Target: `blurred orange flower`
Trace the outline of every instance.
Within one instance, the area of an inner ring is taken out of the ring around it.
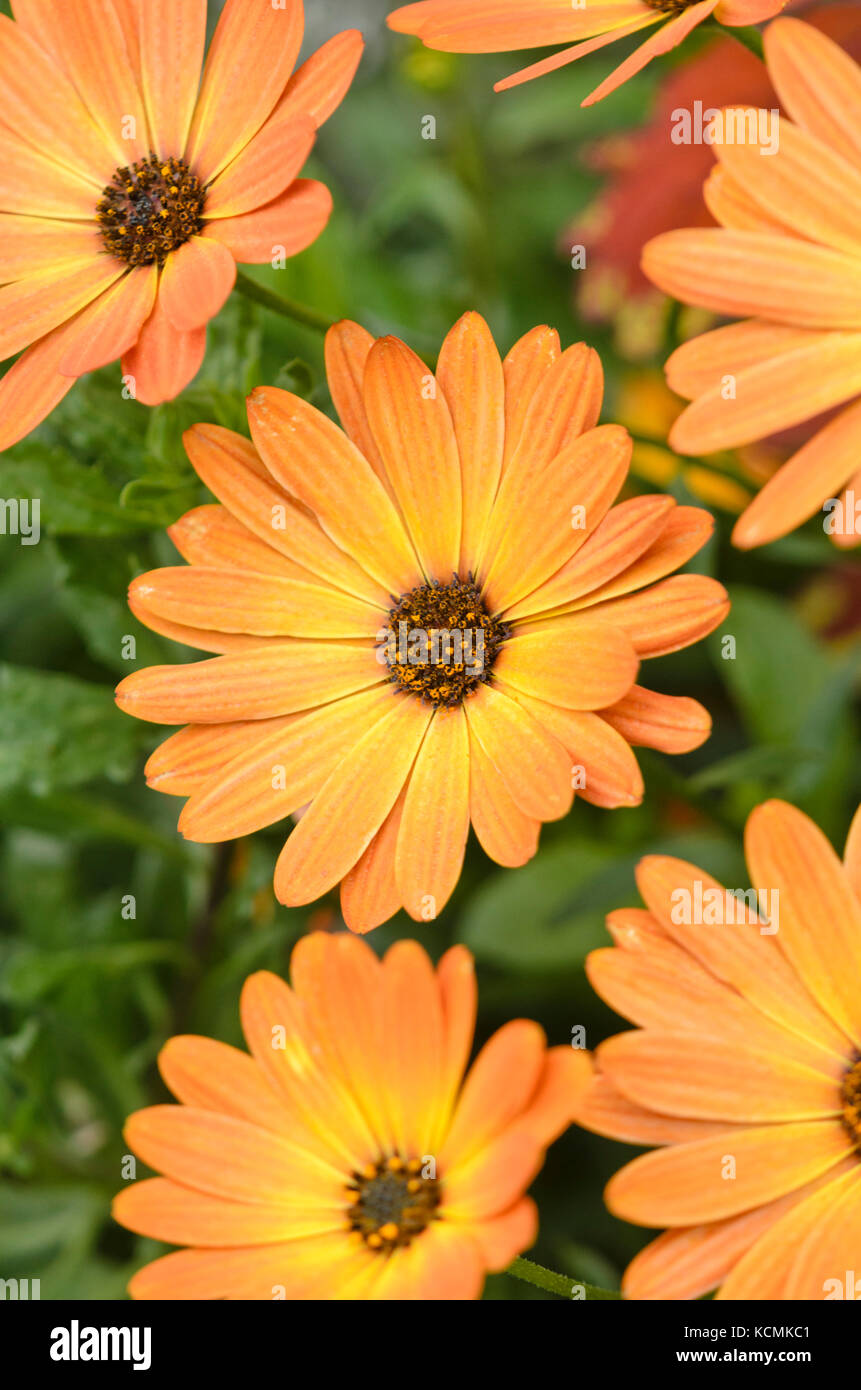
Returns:
[[[613,504],[628,472],[632,442],[624,428],[597,424],[604,386],[598,354],[581,343],[561,352],[557,332],[542,326],[525,335],[502,361],[484,319],[470,312],[446,336],[435,377],[405,344],[345,322],[330,330],[326,344],[329,384],[344,430],[297,396],[273,388],[257,388],[248,404],[253,444],[218,426],[196,426],[184,438],[197,473],[223,503],[189,512],[169,533],[189,566],[155,570],[132,583],[129,603],[140,620],[162,634],[219,656],[198,664],[154,667],[126,677],[116,695],[123,710],[156,723],[188,724],[159,748],[146,766],[151,787],[189,798],[178,826],[193,841],[223,841],[273,824],[310,804],[279,855],[275,895],[288,906],[310,902],[340,883],[343,917],[354,930],[367,931],[403,908],[418,921],[439,914],[459,879],[470,822],[487,854],[505,866],[523,865],[536,851],[541,823],[567,814],[575,791],[602,807],[638,804],[644,787],[631,744],[680,753],[700,745],[710,732],[710,716],[696,701],[654,693],[634,685],[640,660],[686,647],[712,631],[729,611],[724,588],[705,575],[670,575],[705,545],[714,524],[709,514],[659,495]]]
[[[628,1298],[693,1300],[719,1287],[719,1299],[821,1299],[858,1296],[845,1291],[861,1247],[861,812],[855,816],[842,864],[823,834],[804,814],[783,801],[760,805],[748,820],[745,843],[749,872],[757,892],[743,903],[700,870],[682,861],[656,856],[642,860],[636,880],[648,910],[614,911],[607,920],[616,945],[590,954],[586,969],[593,986],[613,1009],[640,1027],[604,1042],[597,1052],[598,1071],[577,1117],[583,1126],[627,1143],[664,1146],[624,1166],[606,1188],[606,1202],[615,1215],[640,1225],[671,1228],[635,1257],[622,1282]]]
[[[657,25],[662,25],[580,104],[586,107],[602,99],[648,65],[652,59],[673,49],[700,23],[712,16],[727,27],[747,26],[768,19],[781,12],[787,0],[598,0],[598,4],[572,4],[572,0],[421,0],[392,11],[387,24],[396,31],[418,36],[428,48],[451,52],[485,53],[517,50],[582,40],[494,84],[498,92],[538,77],[609,45]]]
[[[331,195],[322,183],[296,178],[314,143],[316,129],[336,108],[351,82],[363,48],[360,33],[346,30],[327,43],[292,75],[303,37],[303,1],[226,0],[203,70],[207,0],[15,0],[15,21],[0,15],[0,328],[0,360],[26,350],[0,382],[0,449],[6,449],[38,425],[83,374],[119,359],[136,399],[151,406],[175,397],[197,373],[204,356],[207,321],[218,313],[234,286],[237,262],[261,262],[302,251],[321,233],[331,212]]]
[[[546,1147],[569,1125],[591,1071],[586,1053],[565,1045],[548,1049],[542,1029],[525,1019],[511,1022],[492,1035],[465,1076],[475,1024],[476,990],[472,957],[458,945],[442,956],[436,971],[418,943],[401,940],[381,961],[356,937],[315,933],[297,943],[291,961],[293,988],[264,971],[249,978],[241,994],[242,1025],[251,1054],[202,1037],[173,1037],[158,1059],[163,1079],[182,1105],[159,1105],[135,1113],[124,1132],[131,1150],[164,1176],[135,1182],[116,1197],[113,1214],[122,1225],[155,1239],[189,1247],[156,1260],[134,1275],[129,1289],[135,1299],[279,1299],[463,1300],[479,1298],[487,1271],[502,1270],[537,1237],[537,1210],[525,1191],[542,1164]]]
[[[733,113],[747,125],[746,139],[736,142],[730,121],[714,132],[718,163],[705,186],[706,201],[720,228],[668,232],[646,244],[642,268],[659,288],[681,300],[722,314],[750,316],[684,343],[667,361],[668,384],[691,402],[670,431],[670,446],[689,455],[746,445],[843,405],[767,482],[736,523],[732,539],[745,549],[782,537],[820,510],[831,495],[846,487],[828,530],[839,544],[857,545],[856,490],[861,501],[861,234],[861,139],[861,69],[834,41],[798,19],[783,18],[769,27],[765,39],[767,65],[783,108],[793,119],[779,121],[777,148],[765,150],[763,111],[744,110]]]

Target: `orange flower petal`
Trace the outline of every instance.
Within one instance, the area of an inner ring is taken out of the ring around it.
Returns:
[[[628,568],[654,541],[661,532],[676,504],[672,498],[659,496],[642,496],[628,499],[611,508],[583,544],[562,567],[534,592],[507,610],[506,616],[511,622],[563,607],[581,596],[592,592]]]
[[[305,806],[317,794],[328,777],[355,744],[359,733],[380,718],[388,708],[390,693],[385,686],[374,686],[369,690],[323,705],[283,726],[279,720],[273,728],[255,733],[252,725],[242,748],[213,772],[204,785],[192,795],[180,817],[179,828],[186,838],[199,842],[219,842],[237,838],[277,822]]]
[[[491,1219],[508,1209],[519,1199],[541,1166],[544,1148],[522,1128],[509,1130],[471,1158],[443,1175],[445,1184],[442,1211],[444,1219],[469,1223]]]
[[[140,610],[201,628],[263,636],[330,637],[374,637],[381,622],[380,610],[322,584],[288,578],[198,566],[194,567],[165,567],[137,577],[128,590]]]
[[[252,444],[241,436],[219,426],[197,424],[185,433],[183,441],[191,462],[201,479],[238,520],[262,540],[310,572],[336,587],[372,603],[386,603],[388,594],[329,539],[316,520],[282,491],[262,464]]]
[[[461,483],[457,444],[448,405],[435,379],[418,357],[400,340],[390,337],[376,341],[368,356],[364,382],[364,397],[368,419],[408,530],[427,578],[448,582],[459,565],[461,528]]]
[[[380,668],[371,646],[341,642],[325,643],[286,641],[206,661],[176,666],[155,666],[130,674],[117,689],[117,703],[127,712],[156,723],[223,723],[238,719],[266,718],[308,708],[374,685],[380,680]]]
[[[765,484],[736,523],[732,535],[733,544],[744,549],[767,543],[784,535],[812,516],[852,478],[857,466],[859,442],[861,438],[861,401],[856,400],[814,434]]]
[[[737,124],[752,113],[742,108],[731,108],[722,114],[726,132],[719,121],[712,128],[713,147],[721,165],[753,201],[807,239],[857,257],[861,248],[861,171],[837,151],[833,128],[827,143],[784,120],[779,127],[779,148],[770,152],[760,134],[746,131],[744,141],[736,142],[737,131],[729,125],[735,116]],[[753,111],[754,118],[759,122],[759,111]]]
[[[471,744],[478,743],[501,778],[507,791],[523,815],[539,821],[556,819],[566,814],[573,799],[569,758],[563,746],[530,714],[513,699],[495,687],[485,683],[465,705]]]
[[[174,328],[182,333],[189,333],[201,328],[220,311],[232,291],[236,276],[236,265],[229,251],[220,243],[204,236],[194,236],[168,257],[162,272],[159,288],[159,298],[165,313]]]
[[[722,623],[728,614],[730,605],[726,590],[717,581],[702,575],[685,574],[673,576],[636,593],[601,603],[589,609],[589,616],[615,625],[627,634],[640,658],[653,658],[688,646],[706,636]]]
[[[135,345],[122,358],[122,371],[134,384],[135,398],[144,404],[154,406],[173,399],[194,379],[202,364],[206,347],[206,332],[204,327],[185,333],[178,332],[168,317],[159,292],[151,315],[144,324]]]
[[[118,280],[127,269],[120,261],[104,258],[94,260],[68,272],[59,279],[48,271],[0,288],[0,360],[10,357],[36,341],[84,308]]]
[[[341,430],[323,414],[298,397],[277,388],[258,387],[248,399],[248,415],[253,441],[274,478],[286,491],[308,507],[335,544],[350,555],[392,595],[407,591],[421,582],[421,569],[395,508],[367,462]]]
[[[683,861],[661,856],[646,856],[637,868],[637,885],[648,907],[668,934],[718,978],[733,987],[768,1018],[840,1058],[846,1056],[846,1041],[814,1002],[778,947],[775,934],[762,934],[755,913],[745,907],[746,922],[738,923],[739,903],[724,897],[726,890],[703,871]],[[737,923],[729,930],[719,931],[704,922],[678,923],[676,905],[680,902],[706,901],[706,893],[716,895],[708,899],[725,923]],[[781,905],[780,933],[784,932]]]
[[[656,538],[630,565],[614,578],[590,592],[572,606],[566,605],[566,611],[581,610],[642,588],[678,569],[702,549],[714,531],[714,517],[700,507],[677,506],[670,513]]]
[[[126,44],[122,25],[114,5],[106,6],[99,0],[76,0],[75,5],[52,5],[42,22],[50,23],[57,37],[57,50],[62,53],[62,65],[71,79],[111,152],[115,168],[127,166],[137,160],[146,158],[152,146],[144,102]],[[105,184],[112,171],[107,170]]]
[[[66,222],[40,217],[24,216],[0,212],[0,283],[5,284],[35,276],[48,271],[56,272],[92,262],[103,250],[100,233],[93,225],[81,222]]]
[[[798,125],[833,148],[846,150],[858,160],[861,156],[861,78],[857,64],[851,56],[815,27],[792,17],[781,17],[768,27],[763,36],[769,75],[780,99],[781,106]]]
[[[137,6],[140,46],[141,85],[155,149],[161,159],[183,157],[196,101],[205,47],[207,7],[204,0],[147,0],[146,4]]]
[[[755,1037],[740,1049],[738,1037],[717,1038],[700,1034],[696,1041],[696,1067],[689,1071],[679,1065],[679,1056],[690,1043],[690,1032],[648,1029],[624,1033],[603,1042],[598,1050],[598,1064],[618,1090],[630,1099],[655,1110],[683,1117],[743,1123],[760,1123],[828,1118],[841,1115],[838,1082],[774,1049],[763,1050]]]
[[[861,1174],[856,1163],[854,1169],[829,1186],[818,1202],[811,1198],[804,1217],[813,1216],[803,1237],[788,1247],[795,1253],[783,1291],[783,1297],[789,1300],[822,1300],[835,1293],[835,1280],[839,1285],[845,1299],[853,1296],[847,1286],[847,1275],[856,1268],[858,1251],[861,1247]],[[802,1233],[796,1226],[797,1238]]]
[[[130,1281],[129,1292],[135,1300],[268,1300],[286,1298],[298,1301],[349,1296],[351,1286],[361,1287],[379,1268],[375,1255],[361,1243],[354,1244],[338,1233],[258,1247],[217,1250],[178,1250],[145,1266]]]
[[[518,691],[569,709],[598,709],[614,703],[628,691],[636,678],[638,662],[631,640],[614,617],[612,622],[601,622],[578,614],[534,623],[516,633],[500,650],[494,668],[495,677]],[[632,631],[636,630],[638,644],[641,639],[639,624],[631,623]]]
[[[645,245],[642,258],[643,272],[663,291],[682,301],[728,315],[761,316],[779,323],[812,328],[857,329],[861,324],[861,267],[856,259],[834,250],[774,234],[705,228],[673,231],[659,235]]]
[[[308,581],[310,572],[267,545],[242,524],[223,505],[207,504],[191,510],[168,528],[168,535],[184,559],[191,564],[218,569],[233,569]]]
[[[63,167],[15,135],[11,129],[3,127],[3,160],[0,166],[0,204],[5,212],[86,222],[95,231],[95,210],[98,194],[91,183],[74,170]]]
[[[318,128],[329,118],[340,104],[349,89],[363,53],[364,41],[360,30],[343,30],[328,40],[301,65],[289,80],[283,94],[273,112],[273,119],[284,115],[309,114]]]
[[[764,232],[776,232],[782,235],[793,237],[797,233],[776,215],[771,208],[767,209],[757,202],[731,177],[726,169],[716,164],[711,170],[703,185],[703,198],[707,208],[717,222],[725,228],[741,231]]]
[[[433,920],[443,909],[459,879],[469,830],[469,739],[466,717],[462,707],[451,710],[437,709],[428,727],[409,777],[395,857],[395,877],[404,908],[417,921]]]
[[[515,1020],[498,1029],[480,1051],[467,1076],[439,1158],[440,1171],[444,1172],[468,1162],[501,1134],[522,1114],[538,1085],[545,1063],[545,1036],[538,1024],[525,1020]]]
[[[345,923],[352,931],[364,934],[386,921],[402,907],[402,895],[395,878],[395,856],[406,791],[405,786],[381,827],[357,862],[341,882],[340,895],[342,913]]]
[[[853,890],[861,901],[861,806],[859,806],[853,818],[847,838],[844,854],[844,868]]]
[[[295,1128],[295,1122],[279,1094],[274,1091],[254,1059],[240,1049],[201,1036],[181,1035],[170,1038],[159,1053],[158,1064],[162,1079],[175,1097],[187,1106],[230,1116],[289,1137]]]
[[[375,341],[374,337],[358,324],[344,319],[330,328],[325,338],[325,356],[327,379],[334,404],[344,431],[364,456],[391,497],[394,493],[368,422],[363,395],[364,374],[368,355]]]
[[[620,7],[616,12],[620,17],[610,25],[601,25],[605,32],[557,52],[516,72],[493,85],[496,92],[505,91],[557,70],[583,57],[588,56],[621,39],[626,39],[631,35],[658,22],[661,16],[657,14],[644,15],[639,4],[625,5],[624,10]]]
[[[394,11],[387,16],[388,26],[398,32],[417,34],[427,46],[445,51],[487,53],[548,45],[567,41],[618,22],[620,13],[634,8],[630,2],[607,0],[590,7],[587,15],[578,14],[566,0],[543,0],[539,6],[520,0],[497,0],[491,5],[475,0],[427,0],[426,3],[409,4]]]
[[[516,1257],[535,1243],[538,1233],[538,1209],[530,1197],[524,1197],[502,1215],[484,1221],[470,1223],[469,1233],[478,1246],[486,1268],[492,1272],[505,1270]]]
[[[289,838],[277,861],[275,876],[275,891],[279,901],[289,906],[312,901],[337,884],[355,864],[391,810],[407,778],[431,715],[419,701],[393,698],[390,712],[359,738],[351,752],[333,772]]]
[[[401,940],[388,949],[383,964],[383,992],[382,1001],[383,1035],[389,1042],[380,1079],[386,1091],[396,1145],[400,1155],[417,1157],[436,1152],[433,1147],[444,1103],[443,1034],[442,1006],[435,973],[426,952],[415,941]]]
[[[206,224],[207,238],[222,243],[238,262],[256,264],[274,262],[275,257],[296,255],[314,242],[327,225],[332,209],[332,197],[325,185],[313,180],[295,180],[287,190],[261,208],[239,216],[218,219]]]
[[[7,112],[15,111],[14,124],[17,136],[56,163],[71,170],[93,189],[92,204],[93,215],[98,196],[110,179],[116,165],[112,152],[68,78],[21,26],[5,16],[0,16],[0,103]]]
[[[577,1124],[598,1134],[637,1146],[658,1146],[678,1144],[715,1135],[724,1135],[729,1139],[735,1128],[729,1124],[666,1116],[644,1109],[621,1094],[605,1075],[596,1073],[578,1102],[575,1116]]]
[[[474,734],[470,731],[470,818],[477,837],[486,854],[496,862],[506,867],[520,867],[533,857],[537,850],[541,821],[522,812],[508,789],[502,776]]]
[[[686,753],[698,747],[710,736],[712,726],[711,717],[706,709],[696,701],[686,697],[670,696],[635,685],[619,702],[601,711],[601,717],[632,745],[653,748],[666,753]]]
[[[628,743],[599,716],[591,713],[569,710],[526,695],[519,695],[517,699],[565,748],[570,758],[572,784],[583,798],[593,804],[605,807],[633,806],[641,803],[644,793],[643,779],[635,757]]]
[[[859,1049],[861,1045],[861,1005],[856,983],[861,976],[861,908],[839,859],[824,835],[804,814],[786,803],[772,800],[756,808],[746,824],[745,849],[751,876],[757,888],[779,891],[780,924],[779,941],[782,950],[816,1000]]]
[[[196,1191],[252,1204],[274,1203],[288,1210],[331,1210],[342,1196],[343,1177],[338,1168],[283,1138],[250,1122],[185,1106],[158,1105],[137,1112],[128,1119],[124,1131],[125,1142],[146,1164]]]
[[[558,331],[546,326],[540,326],[531,330],[516,342],[503,361],[505,392],[505,442],[503,466],[504,471],[523,437],[523,429],[532,398],[538,386],[554,362],[558,359],[561,350]]]
[[[716,7],[718,0],[702,0],[672,18],[652,35],[580,104],[586,108],[602,99],[639,72],[654,58],[668,52],[684,40],[695,27],[709,17]]]
[[[504,475],[487,527],[483,557],[479,566],[490,609],[503,612],[538,588],[570,560],[601,521],[624,482],[630,462],[632,443],[626,429],[607,424],[582,435],[545,465],[519,467],[519,454]]]
[[[240,721],[218,725],[189,725],[170,736],[157,747],[144,766],[147,783],[152,789],[171,795],[189,796],[249,745],[250,740],[260,738],[276,726],[285,730],[299,715],[290,715],[270,720]]]
[[[805,1122],[747,1128],[685,1144],[675,1145],[641,1156],[621,1169],[608,1183],[604,1199],[613,1214],[640,1226],[686,1226],[725,1218],[778,1198],[824,1174],[846,1156],[849,1138],[840,1123],[825,1121]],[[726,1178],[729,1160],[734,1163],[732,1181]]]
[[[459,570],[463,574],[473,567],[492,506],[501,473],[505,429],[504,410],[505,387],[501,360],[487,323],[475,312],[464,315],[450,331],[443,342],[437,365],[437,380],[449,406],[457,442],[462,482],[462,529]]]
[[[544,1065],[535,1090],[516,1126],[520,1129],[525,1129],[543,1145],[549,1144],[571,1125],[591,1083],[594,1067],[588,1053],[572,1046],[549,1048],[545,1054]]]
[[[288,115],[283,118],[271,117],[257,134],[214,181],[207,193],[205,212],[207,219],[229,218],[247,213],[263,206],[282,193],[297,176],[310,154],[316,135],[316,128],[309,115]]]
[[[343,1229],[343,1215],[334,1204],[329,1211],[311,1212],[301,1217],[275,1204],[266,1205],[226,1201],[221,1197],[200,1193],[167,1179],[155,1178],[137,1182],[120,1193],[113,1201],[112,1216],[122,1225],[135,1232],[164,1242],[202,1247],[262,1246]]]
[[[81,332],[72,341],[60,363],[60,371],[69,376],[78,377],[115,361],[135,344],[155,302],[158,279],[158,269],[154,266],[134,268],[96,300]]]
[[[777,324],[765,320],[751,319],[718,328],[687,341],[674,351],[665,364],[667,383],[674,392],[688,399],[693,399],[720,386],[727,373],[736,376],[749,368],[804,347],[825,343],[831,337],[829,333]]]
[[[185,157],[197,169],[202,182],[208,185],[261,128],[283,92],[292,71],[302,43],[304,24],[302,4],[292,0],[286,8],[255,4],[245,0],[226,0],[208,52]]]

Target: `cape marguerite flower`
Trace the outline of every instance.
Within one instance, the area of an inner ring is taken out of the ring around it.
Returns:
[[[613,1214],[639,1225],[670,1228],[632,1261],[622,1285],[629,1298],[691,1300],[719,1287],[719,1299],[857,1299],[861,1283],[861,811],[855,817],[842,863],[825,837],[804,814],[782,801],[757,807],[748,821],[744,848],[756,892],[743,903],[691,864],[663,857],[646,858],[636,876],[647,910],[615,911],[607,921],[617,946],[592,953],[586,965],[591,983],[612,1008],[640,1027],[606,1041],[597,1051],[598,1072],[577,1119],[587,1127],[630,1144],[664,1146],[627,1164],[609,1183],[605,1197]]]
[[[621,39],[653,29],[647,40],[581,103],[586,107],[600,100],[648,65],[652,59],[673,49],[698,25],[713,15],[722,25],[739,27],[757,23],[778,14],[787,0],[586,0],[576,5],[570,0],[420,0],[392,11],[387,24],[395,31],[417,36],[427,47],[448,52],[488,53],[574,43],[574,47],[567,47],[495,84],[495,91],[508,89],[561,67]]]
[[[712,127],[718,164],[705,186],[705,200],[721,228],[671,231],[654,239],[644,247],[643,269],[658,287],[684,302],[745,319],[686,342],[667,361],[667,378],[674,391],[692,402],[673,426],[669,442],[679,453],[700,454],[751,443],[842,406],[769,480],[740,517],[732,536],[739,547],[752,548],[788,534],[848,486],[826,527],[837,544],[856,545],[861,535],[855,526],[855,500],[861,501],[861,120],[861,69],[832,39],[797,19],[781,18],[764,34],[768,71],[786,114],[776,127],[770,111],[728,111]]]
[[[179,828],[196,841],[221,841],[262,829],[309,805],[278,859],[274,889],[283,904],[307,903],[339,884],[346,923],[363,932],[404,907],[416,920],[436,917],[458,880],[470,823],[488,854],[503,865],[521,865],[535,853],[541,822],[565,815],[577,788],[599,806],[635,805],[644,791],[631,743],[679,752],[700,745],[710,730],[709,716],[695,701],[652,693],[634,685],[640,660],[684,647],[713,630],[729,609],[724,588],[704,575],[669,575],[705,544],[712,517],[662,496],[637,497],[612,507],[629,467],[631,437],[617,425],[596,426],[603,392],[600,359],[582,343],[561,352],[555,330],[535,328],[516,344],[503,364],[484,320],[467,313],[444,341],[436,375],[396,337],[377,340],[349,321],[332,328],[326,342],[329,383],[344,429],[296,396],[271,387],[256,389],[247,402],[253,444],[221,427],[197,426],[184,436],[191,463],[222,504],[191,511],[170,532],[187,565],[145,574],[131,585],[130,604],[139,619],[163,634],[220,656],[197,664],[155,667],[131,674],[117,689],[120,707],[151,722],[189,725],[157,749],[146,769],[151,786],[189,798]]]
[[[449,949],[435,969],[417,942],[399,941],[381,961],[356,937],[315,933],[302,939],[292,953],[292,989],[273,974],[257,973],[247,981],[240,1000],[243,1029],[251,1054],[202,1037],[173,1037],[158,1057],[163,1079],[182,1105],[159,1105],[133,1114],[124,1132],[129,1148],[162,1176],[133,1183],[115,1199],[114,1214],[123,1225],[161,1241],[191,1247],[160,1258],[133,1276],[129,1291],[137,1299],[475,1299],[481,1292],[486,1271],[502,1270],[537,1237],[537,1211],[525,1191],[541,1166],[547,1145],[568,1126],[591,1073],[587,1055],[568,1046],[548,1048],[541,1028],[523,1019],[508,1024],[493,1035],[464,1077],[472,1045],[477,995],[472,960],[463,946]]]
[[[175,397],[197,373],[205,352],[206,324],[222,307],[235,282],[237,261],[256,263],[296,254],[316,239],[328,220],[332,198],[323,184],[296,178],[314,143],[315,131],[341,101],[358,63],[363,43],[356,30],[338,34],[292,74],[303,37],[302,0],[226,0],[203,70],[207,0],[14,0],[15,21],[0,15],[0,361],[26,350],[0,382],[0,448],[5,449],[32,430],[69,391],[75,379],[118,358],[135,399],[151,406]]]

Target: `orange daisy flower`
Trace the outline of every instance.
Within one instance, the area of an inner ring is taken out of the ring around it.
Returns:
[[[757,23],[781,12],[787,0],[606,0],[572,5],[572,0],[420,0],[397,9],[388,16],[388,25],[395,31],[417,36],[429,48],[449,52],[487,53],[518,50],[577,41],[573,47],[567,47],[495,84],[495,91],[506,90],[557,69],[617,41],[660,25],[654,33],[580,104],[585,107],[601,100],[647,66],[653,58],[668,52],[684,40],[694,28],[712,15],[724,26],[739,27]]]
[[[685,454],[701,454],[751,443],[842,406],[767,482],[737,522],[732,539],[740,548],[751,548],[784,536],[819,511],[826,500],[849,484],[840,502],[853,520],[855,492],[861,500],[861,156],[861,71],[853,59],[820,31],[797,19],[781,18],[764,35],[769,74],[786,113],[774,128],[768,112],[742,109],[729,113],[713,131],[718,163],[704,187],[705,201],[721,228],[670,231],[647,243],[643,253],[643,270],[658,287],[679,300],[724,314],[750,316],[682,344],[666,363],[669,385],[691,402],[669,434],[672,447]],[[861,535],[852,524],[834,529],[834,541],[854,546]],[[744,141],[735,143],[737,126],[744,128]]]
[[[151,787],[189,798],[178,825],[190,840],[223,841],[275,823],[309,805],[278,859],[274,887],[282,904],[306,904],[339,884],[346,923],[364,932],[403,908],[418,921],[438,915],[458,880],[470,823],[488,854],[502,865],[521,865],[535,853],[540,825],[569,811],[575,790],[602,807],[636,804],[644,790],[631,743],[680,753],[707,738],[711,720],[699,704],[635,686],[639,661],[687,646],[717,627],[729,610],[724,588],[706,576],[669,575],[703,546],[714,525],[709,514],[659,495],[611,506],[628,471],[632,440],[618,425],[596,426],[603,392],[600,360],[584,343],[561,352],[556,331],[538,327],[519,341],[502,363],[485,321],[470,312],[446,336],[436,375],[398,338],[375,340],[355,323],[335,325],[326,343],[329,384],[345,430],[295,395],[271,388],[257,388],[247,402],[253,444],[221,427],[195,426],[184,438],[194,468],[223,505],[191,511],[169,531],[189,566],[160,569],[135,580],[129,593],[133,613],[156,631],[219,656],[196,664],[156,667],[133,673],[117,688],[119,706],[144,720],[189,725],[158,748],[146,767]]]
[[[152,1238],[189,1247],[158,1259],[133,1276],[129,1291],[137,1299],[476,1299],[487,1271],[500,1271],[537,1238],[537,1211],[525,1190],[541,1167],[546,1147],[569,1125],[591,1071],[587,1054],[565,1045],[548,1049],[542,1029],[525,1019],[511,1022],[492,1035],[464,1077],[473,1039],[477,992],[471,955],[459,945],[446,952],[436,969],[415,941],[399,941],[381,961],[357,937],[316,932],[298,942],[291,959],[292,987],[265,971],[250,977],[241,993],[242,1026],[251,1054],[202,1037],[175,1037],[163,1048],[158,1061],[165,1083],[182,1104],[153,1106],[131,1116],[124,1133],[130,1149],[164,1176],[136,1182],[116,1197],[113,1214],[122,1225]]]
[[[263,263],[304,250],[325,228],[332,198],[323,184],[297,178],[321,125],[345,96],[362,53],[361,34],[347,30],[329,41],[292,74],[304,33],[302,0],[275,7],[269,0],[226,0],[203,70],[207,4],[199,0],[14,0],[15,20],[0,18],[0,361],[26,349],[0,382],[0,449],[5,449],[36,427],[84,374],[120,358],[137,400],[152,406],[173,398],[192,380],[204,359],[207,321],[218,313],[234,286],[237,262]]]
[[[751,880],[745,904],[691,864],[657,855],[641,861],[636,881],[648,909],[614,912],[607,921],[617,946],[590,954],[586,968],[592,984],[613,1009],[640,1026],[605,1042],[597,1051],[598,1071],[577,1119],[590,1129],[631,1144],[664,1146],[627,1164],[609,1183],[605,1198],[613,1214],[639,1225],[671,1227],[633,1260],[623,1280],[624,1293],[635,1299],[693,1299],[719,1287],[719,1299],[821,1299],[858,1297],[847,1290],[861,1250],[861,808],[855,817],[842,863],[823,834],[804,814],[785,802],[772,801],[758,807],[748,820],[745,845]]]

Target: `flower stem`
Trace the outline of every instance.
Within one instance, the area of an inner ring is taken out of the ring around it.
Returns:
[[[557,1273],[522,1257],[517,1257],[506,1272],[510,1275],[545,1291],[570,1299],[574,1296],[575,1290],[583,1290],[581,1297],[588,1301],[611,1300],[619,1300],[620,1294],[593,1286]]]
[[[278,314],[322,333],[326,332],[333,324],[335,320],[307,306],[286,298],[263,286],[242,271],[237,271],[235,288],[248,299]]]
[[[710,33],[719,34],[723,37],[732,37],[742,44],[760,60],[764,62],[764,51],[762,35],[760,30],[753,26],[726,26],[719,23],[715,19],[710,19],[701,27]]]

